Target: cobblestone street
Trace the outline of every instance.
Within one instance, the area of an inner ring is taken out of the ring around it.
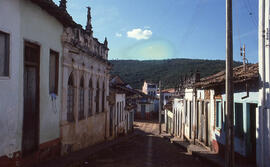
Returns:
[[[70,167],[85,167],[89,166],[94,167],[154,167],[162,167],[169,166],[167,167],[186,166],[190,167],[195,166],[210,166],[195,158],[180,148],[168,142],[162,138],[158,134],[158,124],[154,123],[141,123],[135,122],[135,135],[128,140],[117,144],[109,148],[103,150],[93,155],[83,162],[69,166]]]

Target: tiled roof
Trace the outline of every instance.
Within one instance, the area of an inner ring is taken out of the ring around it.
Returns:
[[[74,22],[73,18],[69,15],[67,11],[64,10],[59,8],[52,0],[31,0],[31,1],[39,6],[49,14],[54,17],[61,23],[66,27],[76,27],[80,28],[82,26]]]
[[[247,66],[246,64],[246,69],[245,71],[243,65],[233,68],[233,83],[239,83],[248,81],[254,79],[258,79],[259,75],[259,73],[258,64],[248,64]],[[226,76],[225,70],[223,71],[222,71],[213,75],[201,79],[199,83],[198,81],[194,86],[198,88],[207,88],[224,85]]]

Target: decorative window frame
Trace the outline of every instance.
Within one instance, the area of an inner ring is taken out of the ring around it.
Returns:
[[[6,76],[1,76],[0,74],[0,80],[10,80],[11,78],[11,50],[12,52],[11,47],[12,40],[11,36],[12,38],[11,32],[7,31],[1,29],[0,32],[0,33],[8,35],[8,44],[7,48],[8,47],[7,51],[8,53],[7,52],[8,62],[8,75]]]

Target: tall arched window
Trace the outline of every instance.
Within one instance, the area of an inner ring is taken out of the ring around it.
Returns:
[[[99,81],[97,81],[96,95],[96,113],[99,113]]]
[[[67,98],[67,121],[69,122],[73,122],[74,120],[74,81],[72,73],[69,77],[68,82]]]
[[[117,107],[116,114],[117,126],[119,123],[119,110],[120,106],[119,108],[119,102],[117,102]]]
[[[84,81],[83,76],[80,81],[79,94],[79,120],[85,119],[84,118]]]
[[[105,92],[105,85],[103,82],[102,95],[102,112],[106,111],[104,110],[105,108],[105,103],[106,99]]]
[[[92,116],[92,112],[93,114],[92,110],[93,106],[92,108],[92,89],[93,91],[92,83],[92,79],[90,79],[89,83],[88,98],[88,116]]]

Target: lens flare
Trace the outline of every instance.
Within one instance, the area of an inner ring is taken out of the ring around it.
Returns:
[[[140,60],[153,60],[168,59],[172,58],[174,53],[174,49],[172,45],[168,41],[162,40],[152,40],[150,41],[140,42],[140,43],[130,48],[127,53],[127,57]]]

